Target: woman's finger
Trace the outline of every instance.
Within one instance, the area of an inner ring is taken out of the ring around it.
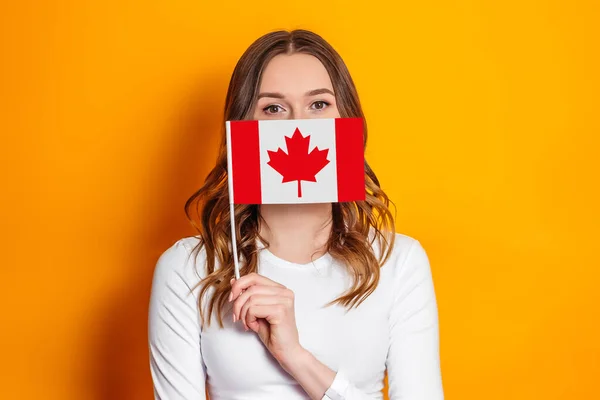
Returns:
[[[260,275],[256,273],[251,273],[241,277],[240,279],[236,280],[232,280],[231,287],[232,285],[230,298],[235,299],[239,296],[241,292],[253,285],[261,285],[279,287],[284,288],[286,287],[264,276]]]
[[[252,296],[257,295],[281,295],[285,289],[279,287],[271,286],[257,285],[253,285],[246,290],[241,293],[235,300],[233,304],[232,312],[234,316],[234,321],[240,319],[240,311],[245,302]]]
[[[239,319],[244,323],[246,329],[248,328],[248,324],[246,320],[248,311],[251,307],[260,306],[274,306],[284,304],[285,299],[281,296],[267,295],[253,295],[244,303],[242,307],[239,315]]]
[[[271,305],[252,305],[249,307],[245,317],[245,322],[247,326],[256,326],[256,322],[258,318],[262,318],[266,319],[268,323],[272,325],[281,323],[285,316],[287,311],[287,306],[283,304],[275,304]]]

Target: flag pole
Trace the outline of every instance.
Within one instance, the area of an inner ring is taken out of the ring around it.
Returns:
[[[234,261],[234,271],[236,280],[240,279],[239,264],[237,248],[237,241],[236,232],[234,203],[233,190],[233,175],[232,177],[233,170],[232,166],[231,135],[231,130],[230,121],[226,121],[226,134],[227,156],[227,160],[229,200],[230,206],[229,210],[230,214],[231,237],[232,249],[232,253]]]
[[[237,249],[237,242],[235,221],[234,210],[234,203],[230,201],[230,217],[231,233],[232,249],[234,261],[234,266],[235,276],[236,280],[240,279],[239,264]]]

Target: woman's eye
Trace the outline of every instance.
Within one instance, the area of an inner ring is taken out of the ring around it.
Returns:
[[[281,106],[277,105],[270,105],[266,107],[262,110],[268,114],[275,114],[282,111],[283,109]]]
[[[329,106],[329,103],[328,103],[324,101],[317,101],[313,103],[311,107],[314,109],[319,110],[321,110]]]

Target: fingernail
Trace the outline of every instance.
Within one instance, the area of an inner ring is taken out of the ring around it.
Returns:
[[[233,317],[233,323],[237,322],[236,321],[236,316],[234,312]]]
[[[228,301],[231,302],[233,298],[233,294],[234,293],[230,292]]]

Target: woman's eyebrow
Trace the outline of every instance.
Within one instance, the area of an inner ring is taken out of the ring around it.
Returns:
[[[329,89],[325,88],[321,88],[319,89],[315,89],[310,91],[305,94],[306,97],[313,96],[321,94],[328,93],[334,96],[335,96],[333,92]]]
[[[329,89],[325,88],[319,88],[321,89],[316,89],[309,91],[305,93],[305,97],[315,96],[321,94],[327,93],[332,95],[335,96],[333,92]],[[263,92],[259,94],[258,93],[257,99],[266,98],[264,97],[272,98],[283,99],[286,97],[282,94],[277,92]]]
[[[282,99],[284,99],[284,95],[280,93],[272,92],[263,92],[258,95],[257,99],[260,99],[266,97]]]

